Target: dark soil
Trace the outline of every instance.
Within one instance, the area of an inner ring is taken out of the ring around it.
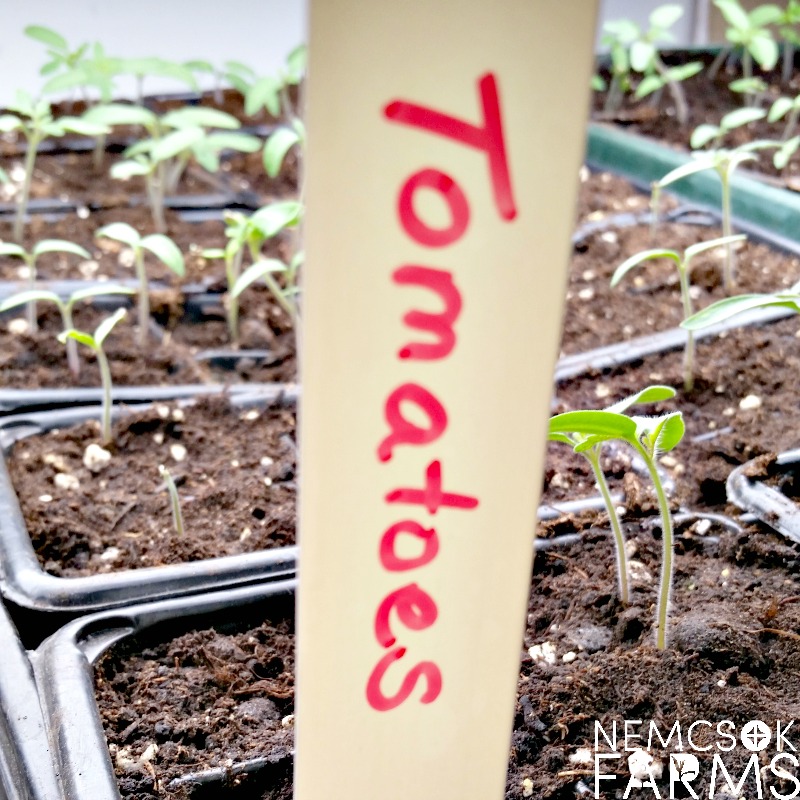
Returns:
[[[774,549],[798,553],[764,530],[732,535],[714,526],[706,538],[685,527],[678,538],[669,651],[662,653],[653,648],[651,628],[661,545],[658,527],[643,519],[625,524],[633,579],[632,605],[624,609],[616,599],[612,542],[602,520],[588,515],[543,526],[542,536],[580,530],[582,542],[537,555],[524,644],[507,792],[508,800],[530,796],[544,800],[573,798],[578,780],[591,785],[593,764],[577,759],[579,747],[593,751],[594,720],[609,728],[611,720],[656,720],[665,736],[674,721],[730,719],[738,727],[751,719],[789,721],[800,714],[800,648],[795,631],[800,622],[796,568],[788,570]],[[271,756],[279,765],[289,759],[292,700],[290,623],[272,623],[234,635],[219,629],[187,634],[163,643],[133,640],[114,649],[95,669],[97,695],[124,799],[197,797],[187,788],[167,789],[174,778],[250,758]],[[223,796],[282,800],[289,797],[289,765],[270,769],[260,778],[243,778]],[[553,665],[533,660],[527,649],[549,642],[556,648]],[[746,759],[737,753],[725,757],[726,768],[740,775]],[[626,781],[605,782],[602,798],[614,798]],[[147,764],[134,764],[154,743],[159,750]],[[700,758],[707,792],[710,755]],[[624,766],[603,769],[625,775]]]
[[[268,757],[273,763],[258,776],[231,779],[227,783],[237,798],[259,798],[262,786],[270,786],[269,798],[291,800],[294,692],[294,620],[289,609],[242,631],[240,625],[187,633],[169,641],[158,641],[150,633],[125,642],[103,657],[95,669],[97,695],[123,798],[188,797],[190,788],[169,789],[171,780],[206,769],[225,768],[244,759]],[[159,748],[151,762],[136,763],[148,746]],[[214,785],[210,797],[220,790]]]
[[[92,474],[83,461],[87,446],[99,443],[97,420],[16,443],[8,466],[31,538],[44,569],[54,575],[71,576],[180,563],[292,544],[295,540],[296,462],[294,413],[283,409],[243,410],[232,408],[224,398],[200,399],[196,405],[181,410],[165,404],[127,417],[116,425],[112,458],[104,469]],[[182,537],[174,531],[168,496],[157,467],[166,465],[177,485],[186,529]]]

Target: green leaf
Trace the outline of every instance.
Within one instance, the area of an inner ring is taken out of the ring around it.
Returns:
[[[666,82],[680,82],[688,79],[701,72],[703,68],[702,62],[691,62],[687,64],[668,68],[663,77]]]
[[[744,240],[747,238],[745,234],[737,234],[701,242],[687,247],[684,253],[684,258],[687,262],[695,256],[705,251],[731,243]]]
[[[132,160],[127,160],[112,165],[109,175],[115,179],[125,180],[135,176],[143,176],[148,174],[153,171],[153,166],[140,161]]]
[[[674,25],[683,14],[683,9],[680,5],[674,4],[667,4],[658,7],[652,11],[649,17],[650,25],[655,28],[668,29]]]
[[[262,146],[262,141],[259,137],[248,134],[235,132],[229,133],[224,132],[208,134],[202,144],[207,147],[216,151],[229,150],[240,152],[252,153],[257,151]]]
[[[226,253],[225,249],[219,248],[209,248],[201,251],[201,257],[208,259],[223,259],[226,257]]]
[[[89,253],[82,247],[70,241],[57,239],[48,239],[39,241],[33,248],[32,254],[35,258],[44,253],[57,252],[61,252],[74,254],[86,259],[91,257]]]
[[[231,290],[231,296],[236,299],[243,291],[259,279],[269,273],[285,272],[287,268],[285,264],[277,259],[264,259],[256,262],[247,268],[236,280]]]
[[[645,76],[639,84],[635,92],[635,97],[639,99],[643,98],[662,88],[665,84],[665,78],[659,75],[653,75]]]
[[[575,446],[575,442],[571,438],[566,435],[562,433],[550,433],[548,436],[548,440],[565,443],[571,446]]]
[[[32,302],[52,302],[59,306],[62,304],[59,296],[54,292],[43,290],[30,290],[17,293],[9,297],[0,304],[0,313],[7,311]]]
[[[636,436],[636,423],[630,418],[624,415],[609,411],[603,411],[580,410],[560,414],[550,419],[548,436],[555,433],[578,434],[585,436],[601,436],[605,438],[619,438],[626,441],[633,441]]]
[[[779,55],[779,49],[777,44],[769,32],[755,35],[750,41],[747,48],[761,68],[768,71],[773,69],[777,63]]]
[[[21,246],[13,243],[0,241],[0,255],[5,255],[26,258],[28,254]]]
[[[676,394],[676,390],[672,387],[664,385],[653,385],[642,390],[606,408],[605,410],[620,413],[635,405],[646,404],[658,402],[673,398]]]
[[[280,82],[273,77],[267,76],[259,79],[249,87],[245,99],[245,112],[248,116],[252,116],[260,111],[262,107],[266,107],[270,114],[275,117],[280,116]]]
[[[148,250],[155,255],[174,273],[182,277],[185,273],[185,266],[183,257],[179,249],[172,239],[162,234],[152,234],[143,238],[140,243],[142,247]]]
[[[257,210],[250,218],[250,223],[256,227],[266,239],[274,236],[286,227],[290,227],[298,223],[303,209],[302,204],[295,201],[278,201]]]
[[[607,85],[604,79],[599,75],[592,75],[590,82],[590,87],[593,91],[598,92],[602,92],[607,89]]]
[[[794,108],[794,101],[787,97],[780,97],[772,104],[767,117],[767,121],[773,123],[779,120]]]
[[[720,11],[728,24],[738,29],[747,30],[750,26],[750,21],[748,16],[737,0],[712,0]]]
[[[630,63],[632,68],[638,72],[646,72],[652,63],[656,55],[656,47],[650,42],[642,40],[637,40],[630,46]]]
[[[193,71],[214,74],[216,71],[214,67],[210,62],[203,60],[191,60],[183,63],[185,67]]]
[[[88,347],[94,351],[99,349],[98,344],[90,334],[74,329],[69,329],[59,334],[57,338],[63,345],[68,339],[72,339]]]
[[[58,124],[66,131],[77,133],[82,135],[94,137],[109,133],[111,129],[106,125],[89,121],[84,118],[64,116],[58,119]]]
[[[251,67],[241,62],[234,60],[229,60],[224,63],[224,68],[227,72],[235,74],[248,81],[249,82],[256,80],[256,73]]]
[[[84,115],[84,119],[101,124],[110,126],[121,125],[141,125],[151,129],[155,127],[158,121],[157,116],[151,111],[139,106],[117,103],[112,103],[95,106],[87,111]]]
[[[42,89],[43,94],[48,94],[65,91],[89,83],[89,74],[85,65],[81,65],[55,76],[45,83]]]
[[[147,138],[141,140],[126,148],[123,154],[126,158],[129,158],[144,155],[149,159],[153,148],[159,140],[158,138]]]
[[[783,16],[783,9],[776,5],[772,4],[764,4],[754,8],[749,14],[749,20],[752,27],[756,28],[760,28],[775,24],[780,22]]]
[[[185,83],[193,89],[197,90],[197,84],[194,75],[191,70],[181,64],[156,57],[121,59],[119,67],[121,72],[128,73],[141,77],[154,76],[173,78]]]
[[[286,61],[288,69],[288,78],[287,82],[294,84],[299,83],[303,76],[307,68],[307,47],[303,42],[294,48],[288,55]]]
[[[693,174],[714,168],[714,163],[708,156],[704,156],[696,159],[696,160],[682,165],[671,171],[656,183],[660,189],[668,185]]]
[[[6,133],[18,129],[22,127],[22,122],[20,118],[14,115],[9,114],[0,115],[0,133]]]
[[[800,295],[788,293],[776,294],[749,294],[726,298],[716,302],[681,322],[680,327],[690,331],[696,331],[714,324],[722,322],[744,312],[758,308],[777,307],[784,307],[800,312]]]
[[[800,145],[800,135],[793,137],[785,142],[781,148],[776,152],[773,158],[773,163],[776,168],[781,170],[785,168],[792,155],[795,153]]]
[[[57,50],[64,52],[68,52],[68,43],[62,36],[50,28],[36,25],[30,25],[24,28],[24,34],[29,37]]]
[[[216,128],[234,130],[241,127],[239,120],[227,113],[216,109],[197,106],[186,106],[186,107],[167,112],[161,119],[161,124],[167,127],[182,128],[189,127]]]
[[[721,128],[710,124],[700,124],[692,133],[690,139],[690,146],[695,150],[702,147],[719,136],[722,132]]]
[[[720,127],[727,132],[734,129],[761,119],[767,115],[764,109],[748,107],[744,107],[732,111],[723,116],[720,122]]]
[[[264,146],[263,155],[263,161],[265,169],[269,177],[274,178],[279,174],[286,156],[290,149],[296,144],[300,143],[300,138],[296,131],[285,127],[280,127],[268,138]]]
[[[134,249],[141,247],[141,236],[133,227],[126,223],[122,222],[111,223],[97,230],[95,234],[95,238],[104,237],[119,241]]]
[[[127,314],[127,310],[121,307],[112,315],[103,320],[97,327],[94,334],[94,341],[98,347],[102,347],[105,340],[111,331]]]
[[[190,149],[206,135],[201,127],[185,127],[173,131],[157,141],[152,147],[150,151],[151,158],[156,162],[164,161],[174,157],[183,152]]]
[[[672,415],[668,416],[659,433],[657,444],[657,448],[659,452],[668,452],[674,448],[682,439],[685,433],[685,424],[681,412],[674,412]]]
[[[640,252],[629,258],[616,269],[612,276],[610,284],[612,288],[616,286],[623,277],[632,269],[645,261],[661,258],[667,258],[672,259],[680,268],[681,262],[681,258],[679,254],[673,250],[661,249],[654,249]]]
[[[603,30],[610,34],[619,41],[627,44],[633,41],[639,37],[641,32],[639,26],[630,20],[623,19],[619,20],[609,21],[604,24]]]

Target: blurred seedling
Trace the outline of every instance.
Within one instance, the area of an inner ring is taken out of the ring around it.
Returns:
[[[676,251],[668,249],[654,249],[641,252],[629,258],[616,269],[611,279],[611,287],[617,286],[624,276],[633,269],[651,260],[668,259],[674,263],[678,272],[684,319],[689,318],[693,312],[690,287],[691,265],[692,259],[699,254],[718,247],[725,247],[732,243],[742,241],[747,237],[743,234],[739,234],[698,243],[685,249],[682,255]],[[687,339],[684,351],[683,368],[683,379],[685,392],[691,392],[694,384],[694,365],[695,345],[694,336],[691,331],[687,331]]]
[[[225,215],[227,243],[225,248],[204,250],[202,254],[205,258],[224,259],[228,292],[226,311],[230,336],[233,342],[238,342],[239,297],[246,288],[259,279],[263,279],[275,299],[296,326],[299,318],[297,302],[297,273],[302,261],[302,254],[296,254],[288,265],[277,259],[264,257],[261,252],[264,243],[286,229],[296,226],[299,222],[302,212],[301,203],[294,201],[279,201],[263,207],[249,216],[236,212],[230,212]],[[251,265],[242,273],[242,268],[245,252],[249,254]],[[275,278],[276,274],[283,274],[283,285]]]
[[[31,290],[18,293],[8,298],[0,304],[0,313],[8,311],[23,305],[29,305],[38,302],[51,302],[55,304],[60,312],[63,332],[74,328],[72,312],[75,303],[101,296],[122,295],[131,295],[137,293],[133,289],[123,286],[102,284],[75,291],[65,300],[52,291],[42,290]],[[80,362],[77,350],[77,344],[75,339],[69,339],[66,343],[68,365],[73,377],[77,379],[80,373]]]
[[[84,117],[66,116],[54,119],[51,113],[50,106],[45,100],[34,101],[29,93],[19,90],[13,103],[7,105],[8,113],[0,114],[0,133],[17,132],[26,140],[26,149],[23,182],[17,196],[17,207],[13,230],[13,238],[18,244],[22,241],[38,147],[46,138],[63,136],[67,131],[89,136],[98,136],[109,132],[109,128],[104,124],[94,122]]]
[[[95,236],[99,238],[108,238],[127,245],[133,252],[135,272],[139,283],[138,294],[138,310],[139,342],[143,347],[147,343],[150,315],[149,290],[144,258],[146,252],[152,253],[176,275],[182,278],[185,273],[185,264],[182,254],[173,240],[163,234],[157,233],[142,237],[134,228],[126,223],[117,222],[105,226],[96,231]]]
[[[112,382],[109,364],[103,348],[104,343],[110,332],[126,315],[127,311],[121,307],[112,315],[101,321],[92,335],[75,329],[70,329],[59,334],[59,341],[65,343],[71,339],[91,349],[95,354],[100,372],[103,398],[101,413],[101,438],[103,447],[113,443],[111,423],[112,395]]]
[[[63,253],[75,255],[88,260],[91,255],[82,247],[66,240],[54,239],[40,240],[30,251],[26,251],[21,245],[5,242],[0,242],[0,255],[10,256],[22,259],[27,268],[28,292],[34,293],[37,277],[37,259],[42,255],[48,253]],[[27,307],[27,319],[30,331],[36,331],[38,325],[35,298],[32,298]]]
[[[169,496],[173,522],[174,529],[179,536],[183,536],[184,532],[184,525],[179,496],[175,482],[169,470],[162,465],[159,465],[158,470],[166,488]]]

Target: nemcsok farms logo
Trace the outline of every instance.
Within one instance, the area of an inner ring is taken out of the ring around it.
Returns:
[[[794,721],[777,720],[771,724],[756,719],[738,726],[728,719],[714,723],[704,720],[682,723],[677,720],[669,728],[661,721],[625,720],[606,723],[594,722],[594,774],[593,797],[600,798],[624,787],[623,799],[672,798],[716,798],[774,798],[784,800],[800,797],[800,763],[792,736],[796,734],[800,745],[800,725],[793,731]]]

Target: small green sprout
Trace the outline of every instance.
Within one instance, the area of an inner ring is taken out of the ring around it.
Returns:
[[[76,255],[87,260],[91,256],[83,247],[65,240],[56,239],[40,240],[31,250],[27,252],[21,245],[5,242],[0,242],[0,255],[12,256],[22,259],[28,268],[28,281],[29,293],[34,291],[37,278],[36,269],[36,264],[38,257],[46,253],[66,253]],[[27,308],[27,320],[31,331],[37,330],[37,318],[35,301],[31,300]]]
[[[283,118],[290,122],[297,117],[289,95],[290,87],[299,85],[305,74],[307,62],[307,48],[305,44],[300,44],[293,49],[287,57],[285,67],[280,70],[277,77],[267,76],[255,80],[248,85],[244,85],[245,105],[245,113],[249,116],[253,116],[264,108],[275,118]]]
[[[229,295],[227,303],[228,326],[232,341],[238,342],[238,298],[245,289],[261,277],[278,303],[289,316],[295,326],[300,319],[296,298],[298,292],[297,273],[302,261],[302,254],[296,254],[288,266],[277,259],[266,259],[261,254],[261,249],[267,240],[276,236],[283,230],[298,225],[302,211],[302,205],[295,201],[279,201],[261,208],[248,217],[238,212],[230,212],[225,216],[227,242],[225,249],[209,249],[202,252],[205,258],[224,258]],[[245,248],[249,254],[252,263],[242,274],[242,265]],[[282,286],[274,277],[274,273],[283,273],[284,281]]]
[[[649,28],[645,30],[631,20],[619,20],[607,22],[604,26],[604,35],[601,44],[610,48],[612,78],[606,101],[605,112],[612,113],[618,109],[624,93],[631,85],[631,71],[639,73],[644,76],[635,91],[635,97],[639,99],[668,88],[675,104],[677,119],[682,126],[688,123],[689,110],[681,82],[702,71],[702,63],[697,61],[674,67],[667,67],[661,58],[657,43],[673,39],[670,29],[683,14],[683,8],[677,4],[665,4],[654,9],[649,16]]]
[[[673,528],[668,501],[656,465],[660,455],[673,449],[681,441],[685,429],[681,412],[673,412],[654,417],[628,416],[612,410],[589,411],[579,410],[557,415],[550,420],[549,435],[551,439],[562,436],[561,441],[570,441],[570,437],[580,437],[580,441],[572,446],[578,452],[586,452],[606,441],[619,440],[626,442],[636,451],[645,463],[656,493],[661,520],[663,541],[662,568],[656,616],[657,648],[666,649],[667,637],[667,621],[673,574]],[[671,387],[650,387],[660,392],[669,391]]]
[[[97,327],[93,335],[73,329],[62,332],[58,337],[60,342],[65,343],[71,339],[90,348],[96,355],[101,377],[103,396],[101,415],[101,439],[104,446],[113,443],[111,424],[112,390],[111,374],[109,364],[103,349],[104,342],[111,331],[126,315],[127,311],[121,307],[112,315],[104,319]]]
[[[783,170],[800,145],[800,135],[796,135],[798,119],[800,119],[800,94],[792,98],[784,96],[778,98],[772,103],[767,116],[767,122],[775,123],[786,117],[786,122],[779,142],[774,143],[776,150],[773,156],[773,163],[776,169]]]
[[[280,172],[287,154],[296,145],[301,147],[305,144],[306,136],[305,127],[300,118],[291,121],[291,127],[283,126],[278,127],[267,139],[263,150],[263,161],[265,169],[269,177],[276,178]]]
[[[762,4],[748,13],[737,0],[713,0],[729,27],[726,31],[726,37],[733,47],[742,49],[742,74],[745,79],[753,78],[753,61],[764,70],[774,69],[779,56],[779,49],[769,25],[779,23],[784,12],[778,5]],[[727,48],[722,50],[709,71],[709,76],[712,80],[731,48]]]
[[[175,482],[169,470],[160,464],[158,468],[160,476],[164,482],[169,495],[174,528],[179,537],[184,535],[184,525],[180,502]]]
[[[145,251],[149,251],[165,264],[172,272],[182,278],[185,273],[185,266],[182,254],[171,238],[159,233],[142,237],[130,224],[117,222],[109,224],[96,231],[95,236],[109,238],[127,245],[133,251],[136,275],[139,283],[138,302],[139,343],[144,346],[147,342],[150,313],[148,287],[144,258]]]
[[[600,461],[603,442],[599,441],[587,444],[589,437],[578,433],[570,433],[550,432],[549,440],[565,443],[573,447],[574,451],[582,454],[589,463],[604,502],[615,540],[618,582],[621,602],[626,605],[630,602],[627,559],[625,548],[625,542],[618,516]],[[621,413],[634,405],[657,402],[673,397],[676,393],[671,387],[661,386],[652,386],[604,410]]]
[[[630,270],[650,260],[665,258],[672,260],[677,268],[679,277],[684,319],[688,319],[693,312],[690,290],[691,262],[696,255],[717,247],[725,246],[745,239],[746,235],[741,234],[728,237],[723,237],[695,244],[687,248],[682,255],[676,251],[668,249],[655,249],[641,252],[629,258],[616,269],[611,279],[611,286],[615,287]],[[687,340],[684,352],[683,369],[684,390],[689,393],[694,387],[694,361],[695,345],[693,333],[687,330]]]
[[[107,133],[109,129],[104,125],[93,122],[85,117],[64,116],[56,120],[52,117],[49,104],[44,100],[33,101],[29,93],[19,90],[13,103],[7,106],[9,113],[0,115],[0,133],[18,132],[25,138],[27,146],[24,167],[25,173],[22,186],[18,196],[16,213],[13,230],[13,239],[20,244],[22,240],[37,152],[39,146],[46,138],[63,136],[67,131],[89,136],[95,136]]]
[[[709,170],[715,171],[720,178],[721,186],[722,223],[723,237],[727,240],[723,274],[724,287],[729,293],[736,285],[736,266],[734,250],[732,246],[733,240],[731,201],[731,177],[738,166],[744,162],[758,159],[753,151],[775,146],[774,142],[757,141],[747,143],[735,149],[719,149],[693,153],[693,160],[676,168],[652,185],[651,205],[653,221],[653,234],[658,219],[661,191],[668,185],[697,173]]]
[[[633,69],[645,76],[636,89],[635,96],[641,98],[661,90],[666,86],[669,90],[675,104],[677,121],[683,126],[688,124],[689,110],[681,82],[702,71],[702,62],[696,61],[673,67],[667,67],[661,59],[656,43],[660,41],[673,39],[669,30],[683,14],[683,8],[675,3],[656,7],[651,13],[649,18],[650,28],[646,31],[641,31],[630,47],[630,62]]]
[[[124,286],[100,284],[73,292],[65,301],[56,293],[45,290],[34,290],[20,292],[8,298],[0,304],[0,313],[28,304],[28,307],[35,302],[53,302],[57,307],[61,315],[63,331],[74,329],[72,313],[73,306],[77,302],[100,296],[115,295],[128,295],[135,294],[134,290]],[[67,359],[69,367],[73,377],[78,378],[80,373],[80,364],[75,340],[71,339],[66,342]]]

